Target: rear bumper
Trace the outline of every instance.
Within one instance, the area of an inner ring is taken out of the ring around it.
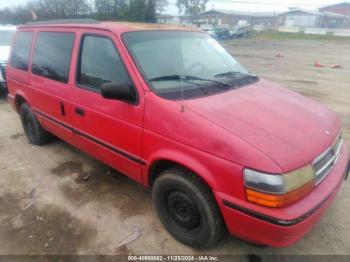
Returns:
[[[253,243],[279,247],[291,245],[303,237],[317,222],[332,202],[340,188],[349,171],[349,155],[345,144],[336,165],[326,179],[321,183],[307,196],[303,199],[292,205],[284,208],[270,208],[262,207],[243,201],[237,201],[219,193],[215,194],[225,220],[228,229],[231,234]]]

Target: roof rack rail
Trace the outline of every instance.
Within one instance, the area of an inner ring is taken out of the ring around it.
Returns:
[[[95,24],[100,22],[100,21],[92,19],[58,19],[54,20],[49,20],[37,21],[27,22],[26,25],[42,25],[59,24],[80,24],[84,23],[89,24]]]

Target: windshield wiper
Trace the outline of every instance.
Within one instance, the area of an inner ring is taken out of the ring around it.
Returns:
[[[151,81],[180,81],[187,82],[191,83],[191,80],[205,81],[219,84],[223,86],[230,87],[230,85],[224,82],[219,81],[212,79],[201,78],[196,76],[188,75],[181,75],[175,74],[173,75],[169,75],[157,77],[148,80]]]
[[[236,78],[238,76],[244,76],[244,77],[246,76],[251,77],[256,79],[259,77],[255,75],[254,74],[238,72],[239,71],[227,71],[229,72],[220,73],[213,76],[216,77],[224,77],[226,76]]]

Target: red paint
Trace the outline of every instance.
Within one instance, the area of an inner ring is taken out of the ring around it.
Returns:
[[[147,30],[195,30],[171,26],[105,22],[96,24],[90,24],[42,26],[21,26],[18,30],[75,32],[75,39],[68,84],[64,84],[12,68],[9,63],[7,71],[9,91],[9,100],[15,109],[16,99],[20,96],[35,110],[47,116],[37,113],[38,119],[46,129],[64,140],[117,169],[146,186],[149,184],[149,172],[152,165],[160,160],[169,160],[184,166],[201,176],[213,191],[229,230],[233,234],[253,242],[277,246],[289,245],[302,237],[316,222],[332,200],[341,183],[348,158],[348,153],[344,145],[338,161],[331,174],[306,197],[290,206],[282,208],[268,208],[247,202],[244,188],[242,171],[245,167],[269,173],[285,173],[301,167],[311,162],[332,144],[340,130],[340,120],[335,114],[316,102],[264,80],[246,87],[211,96],[184,101],[184,111],[180,101],[172,101],[161,98],[152,92],[142,77],[121,39],[121,34],[128,31]],[[91,33],[106,36],[113,40],[136,88],[139,102],[135,105],[116,100],[106,100],[98,93],[78,88],[75,81],[78,53],[81,38],[84,33]],[[270,217],[289,220],[302,216],[326,200],[313,215],[294,226],[284,227],[273,225],[223,205],[223,200]],[[74,112],[75,107],[85,109],[84,119]],[[65,116],[61,115],[60,106],[62,102],[65,107]],[[115,152],[109,148],[117,148],[120,152]],[[56,123],[64,123],[65,127]]]
[[[317,67],[322,68],[326,66],[320,63],[318,62],[320,61],[315,61],[314,66],[315,67]]]

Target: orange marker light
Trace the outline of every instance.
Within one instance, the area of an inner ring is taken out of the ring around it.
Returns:
[[[278,207],[283,207],[291,204],[295,202],[303,197],[313,190],[314,186],[314,182],[310,180],[310,182],[299,188],[295,190],[285,194],[281,194],[279,195],[275,194],[271,194],[260,192],[247,188],[246,191],[248,201],[264,206],[277,208]]]

